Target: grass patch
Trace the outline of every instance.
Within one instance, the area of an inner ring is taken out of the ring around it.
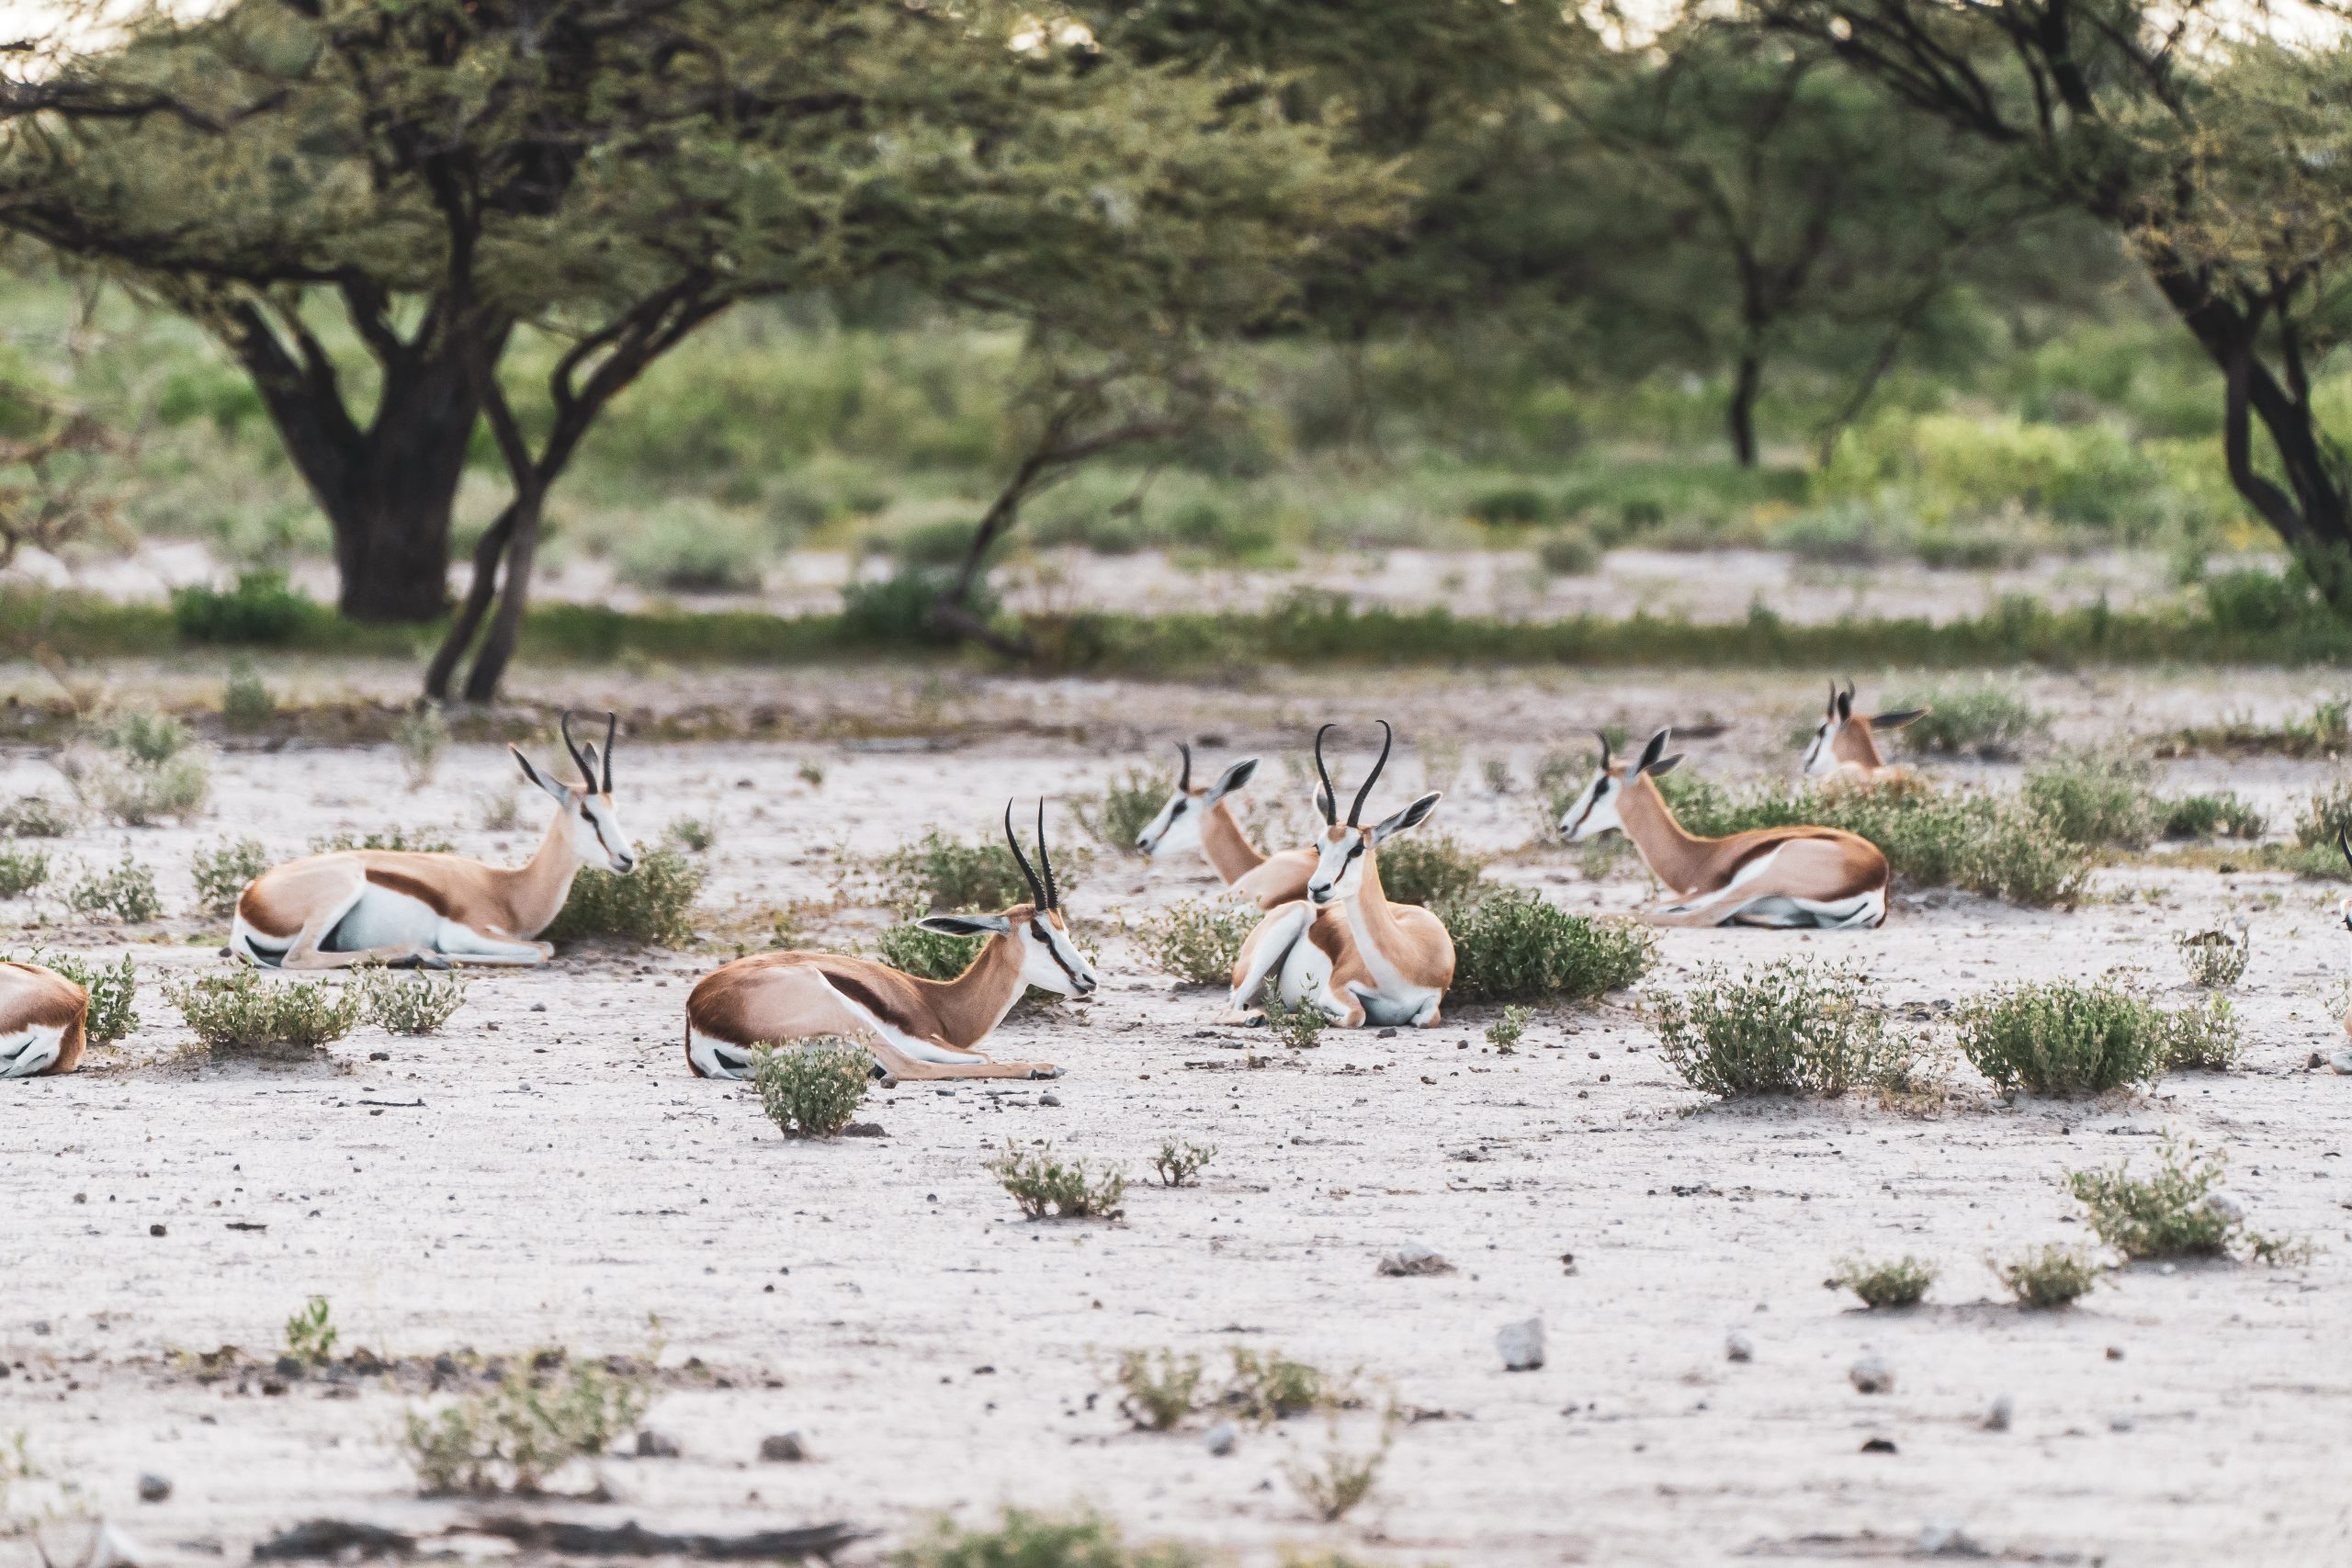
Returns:
[[[2241,928],[2236,933],[2218,930],[2177,935],[2175,940],[2188,982],[2206,990],[2231,988],[2243,977],[2250,959],[2250,932]]]
[[[2148,770],[2144,762],[2109,754],[2075,753],[2051,761],[2028,773],[2020,795],[2025,806],[2070,844],[2142,849],[2155,839],[2163,818],[2163,810],[2147,786]]]
[[[153,870],[140,863],[126,850],[120,861],[109,870],[87,874],[70,886],[64,895],[67,907],[77,916],[93,920],[108,917],[133,924],[151,922],[161,917],[163,909]]]
[[[2155,1005],[2110,987],[2063,982],[2016,986],[1969,1004],[1960,1016],[1960,1046],[1969,1062],[2004,1093],[2022,1089],[2040,1094],[2075,1098],[2151,1081],[2163,1068],[2176,1027]]]
[[[1536,545],[1537,566],[1548,576],[1588,576],[1598,570],[1603,558],[1603,548],[1589,529],[1570,524],[1544,534]]]
[[[1534,1009],[1520,1006],[1506,1007],[1502,1017],[1488,1026],[1483,1036],[1498,1054],[1506,1055],[1515,1054],[1529,1024],[1534,1017]]]
[[[1065,1162],[1054,1156],[1050,1144],[1041,1144],[1035,1151],[1023,1151],[1008,1139],[1004,1152],[984,1164],[1030,1220],[1049,1217],[1117,1217],[1126,1187],[1125,1174],[1117,1170],[1093,1174],[1083,1160]]]
[[[2160,833],[2165,840],[2185,840],[2218,838],[2257,841],[2268,829],[2267,815],[2233,792],[2215,795],[2200,794],[2164,801],[2160,806]]]
[[[220,915],[232,914],[243,887],[271,866],[268,852],[260,841],[251,838],[233,841],[224,839],[194,853],[192,866],[200,908],[209,912]]]
[[[1133,767],[1110,780],[1091,804],[1077,801],[1072,805],[1083,828],[1099,842],[1114,852],[1135,853],[1138,835],[1153,819],[1175,791],[1176,777],[1163,770]]]
[[[2352,832],[2352,780],[2337,782],[2312,796],[2295,826],[2297,845],[2308,850],[2339,852],[2339,839]]]
[[[717,841],[718,836],[715,826],[705,819],[688,817],[680,817],[673,820],[663,831],[663,840],[686,852],[700,853],[708,852]]]
[[[1262,917],[1257,908],[1228,898],[1187,899],[1149,912],[1139,923],[1128,923],[1127,933],[1152,964],[1188,985],[1228,986],[1243,943]]]
[[[141,1021],[134,1008],[139,985],[133,959],[127,953],[112,965],[98,965],[72,953],[50,953],[37,948],[25,961],[43,964],[85,988],[89,995],[85,1033],[91,1043],[107,1044],[126,1037],[140,1028]]]
[[[2220,1150],[2199,1157],[2198,1145],[2166,1135],[2159,1145],[2156,1169],[2151,1177],[2132,1177],[2128,1159],[2110,1169],[2086,1169],[2069,1172],[2068,1190],[2086,1208],[2090,1224],[2101,1242],[2132,1260],[2245,1256],[2265,1263],[2298,1262],[2310,1257],[2309,1244],[2262,1235],[2248,1229],[2239,1205],[2215,1190],[2225,1173],[2227,1157]]]
[[[1196,1184],[1197,1175],[1215,1157],[1216,1146],[1170,1139],[1164,1140],[1153,1161],[1154,1169],[1163,1187],[1175,1188]]]
[[[427,853],[455,853],[454,842],[440,835],[424,829],[413,830],[398,827],[359,835],[347,831],[312,838],[309,846],[312,855],[361,850]]]
[[[1449,998],[1464,1002],[1548,1002],[1586,999],[1634,986],[1655,965],[1657,949],[1656,933],[1633,922],[1573,916],[1529,890],[1498,887],[1470,904],[1456,903],[1440,910],[1454,943],[1456,966]]]
[[[1201,1357],[1191,1354],[1181,1356],[1164,1348],[1155,1352],[1137,1349],[1121,1353],[1114,1381],[1120,1393],[1119,1409],[1137,1428],[1157,1431],[1173,1430],[1195,1410],[1204,1373]]]
[[[147,826],[164,819],[183,821],[199,813],[209,799],[209,766],[201,751],[181,751],[152,761],[130,750],[70,749],[57,759],[57,764],[82,802],[107,819],[126,826]]]
[[[2012,759],[2024,745],[2046,731],[2048,720],[2013,686],[1980,682],[1940,684],[1917,690],[1889,705],[1890,710],[1927,706],[1931,710],[1905,728],[1905,742],[1919,751],[1950,755],[1972,755],[1989,760]]]
[[[978,955],[988,938],[981,936],[960,936],[933,931],[910,921],[888,928],[877,941],[877,952],[883,962],[909,975],[931,980],[950,980],[963,973]]]
[[[760,1046],[753,1053],[753,1079],[764,1114],[786,1135],[820,1139],[837,1137],[853,1121],[872,1080],[873,1057],[861,1043],[827,1036],[805,1043]]]
[[[14,839],[33,838],[55,839],[69,836],[79,827],[80,815],[71,805],[37,794],[0,806],[0,835]]]
[[[1932,1264],[1906,1254],[1896,1260],[1870,1263],[1856,1259],[1843,1260],[1828,1281],[1835,1288],[1850,1290],[1871,1310],[1913,1306],[1921,1301],[1939,1272]]]
[[[2164,1067],[2168,1070],[2229,1071],[2236,1066],[2243,1055],[2244,1038],[2231,1001],[2217,993],[2208,992],[2199,1003],[2165,1015]]]
[[[603,1454],[614,1440],[637,1426],[653,1402],[651,1378],[646,1373],[571,1362],[560,1349],[535,1354],[528,1368],[508,1371],[493,1385],[467,1393],[432,1414],[412,1410],[405,1418],[399,1445],[413,1470],[421,1491],[428,1495],[536,1493],[569,1462]]]
[[[1261,1427],[1319,1409],[1337,1408],[1350,1399],[1353,1378],[1335,1377],[1308,1363],[1287,1358],[1275,1351],[1260,1352],[1245,1347],[1228,1347],[1232,1371],[1217,1402],[1240,1418]]]
[[[1847,964],[1814,965],[1792,958],[1772,963],[1732,979],[1720,968],[1706,970],[1689,993],[1662,997],[1656,1005],[1660,1046],[1669,1064],[1690,1087],[1726,1099],[1763,1095],[1840,1095],[1853,1089],[1908,1082],[1918,1055],[1917,1042],[1892,1031],[1872,984]]]
[[[891,903],[932,913],[973,910],[1000,910],[1033,897],[1008,844],[989,838],[967,841],[950,839],[933,829],[887,857],[881,866]]]
[[[582,867],[575,875],[567,902],[540,937],[552,942],[603,937],[638,944],[679,947],[693,940],[690,910],[704,881],[705,871],[675,850],[658,849],[641,854],[632,873],[618,874],[594,867]]]
[[[2051,1244],[2006,1263],[1993,1262],[1987,1264],[2020,1307],[2034,1310],[2053,1310],[2070,1305],[2095,1288],[2098,1270],[2093,1261],[2076,1249]]]
[[[11,849],[0,852],[0,898],[17,898],[47,882],[51,868],[47,852]]]
[[[2165,745],[2159,754],[2178,755],[2198,751],[2268,753],[2303,759],[2336,755],[2352,749],[2352,704],[2341,697],[2319,701],[2310,715],[2274,726],[2260,726],[2245,719],[2233,719],[2217,726],[2184,728]]]
[[[330,1359],[339,1336],[332,1322],[330,1303],[324,1295],[312,1295],[307,1299],[305,1305],[288,1318],[284,1330],[284,1345],[288,1355],[314,1365]]]
[[[451,738],[448,721],[439,707],[422,702],[404,715],[394,728],[392,739],[408,789],[413,793],[430,783]]]
[[[1062,1517],[1008,1508],[992,1527],[960,1527],[943,1516],[925,1535],[889,1558],[893,1568],[1208,1568],[1218,1560],[1206,1552],[1171,1542],[1136,1548],[1127,1544],[1116,1525],[1091,1513]]]
[[[234,974],[166,985],[164,994],[208,1048],[255,1050],[285,1046],[311,1050],[347,1035],[360,1021],[368,1004],[368,989],[364,982],[334,987],[319,982],[266,980],[249,967]]]
[[[1335,1423],[1326,1448],[1317,1463],[1292,1461],[1284,1465],[1285,1477],[1319,1520],[1333,1524],[1345,1517],[1371,1495],[1393,1444],[1397,1417],[1393,1407],[1384,1415],[1375,1444],[1368,1450],[1353,1450],[1341,1445]]]
[[[249,660],[241,656],[232,662],[222,693],[221,716],[224,727],[232,732],[248,733],[266,728],[276,716],[277,705],[275,697]]]
[[[1383,892],[1391,901],[1432,908],[1469,898],[1483,880],[1485,862],[1446,833],[1422,833],[1393,839],[1378,852],[1378,871]]]
[[[385,969],[374,969],[364,979],[367,1020],[389,1032],[417,1037],[437,1032],[466,1001],[469,982],[460,976],[434,976],[423,974],[397,976]]]

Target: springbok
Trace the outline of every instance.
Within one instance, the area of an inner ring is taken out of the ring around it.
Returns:
[[[1886,918],[1889,866],[1879,848],[1851,832],[1816,826],[1788,826],[1743,831],[1719,840],[1696,836],[1683,829],[1654,782],[1679,762],[1681,754],[1663,755],[1671,731],[1660,728],[1631,768],[1614,761],[1605,735],[1600,771],[1561,818],[1560,830],[1573,843],[1615,828],[1632,839],[1651,874],[1679,896],[1650,914],[1654,923],[1688,926],[1744,925],[1845,929],[1876,927]]]
[[[568,711],[561,716],[561,735],[583,780],[569,785],[541,773],[518,749],[509,747],[526,779],[551,796],[558,808],[537,852],[524,866],[502,869],[451,853],[351,850],[311,856],[271,868],[248,884],[238,897],[229,950],[261,966],[319,969],[378,963],[446,968],[452,964],[526,965],[545,962],[554,948],[535,939],[561,910],[580,865],[598,863],[625,874],[636,865],[637,851],[617,818],[612,797],[611,755],[618,720],[610,714],[601,762],[596,746],[573,741]]]
[[[1256,849],[1233,814],[1227,800],[1248,784],[1259,765],[1254,757],[1231,763],[1211,784],[1196,789],[1192,782],[1193,760],[1189,743],[1177,742],[1183,766],[1176,789],[1156,817],[1137,835],[1136,847],[1147,858],[1197,846],[1223,883],[1267,910],[1303,897],[1317,858],[1314,851],[1301,848],[1267,855]]]
[[[1383,719],[1384,749],[1354,797],[1344,825],[1337,819],[1336,795],[1321,750],[1330,723],[1317,730],[1315,751],[1320,787],[1316,801],[1326,819],[1304,898],[1271,909],[1247,939],[1234,966],[1229,1022],[1262,1023],[1264,1016],[1248,1011],[1271,976],[1284,1008],[1316,1008],[1330,1023],[1351,1028],[1367,1024],[1435,1026],[1456,965],[1453,942],[1442,921],[1423,907],[1391,904],[1385,897],[1377,869],[1376,848],[1388,838],[1428,820],[1442,795],[1427,793],[1394,815],[1368,828],[1360,825],[1361,812],[1390,754],[1394,729]]]
[[[1065,996],[1085,997],[1097,989],[1098,977],[1069,939],[1046,840],[1042,799],[1037,824],[1038,868],[1032,868],[1013,831],[1009,801],[1003,824],[1016,861],[1032,889],[1033,900],[990,915],[932,915],[916,922],[924,930],[954,936],[987,935],[989,939],[963,974],[947,982],[918,978],[874,960],[814,951],[786,951],[744,957],[721,966],[699,980],[687,998],[684,1044],[688,1066],[696,1077],[740,1079],[751,1075],[754,1047],[828,1036],[860,1040],[869,1047],[888,1079],[1051,1078],[1063,1071],[1053,1064],[994,1060],[978,1049],[1029,985]]]
[[[88,996],[84,987],[39,964],[0,960],[0,1079],[62,1075],[75,1071],[85,1052]]]
[[[1876,731],[1900,729],[1932,711],[1927,706],[1876,715],[1857,715],[1853,712],[1854,688],[1849,680],[1842,693],[1832,681],[1826,715],[1804,752],[1802,772],[1804,776],[1824,776],[1841,773],[1864,782],[1889,769],[1875,742]]]

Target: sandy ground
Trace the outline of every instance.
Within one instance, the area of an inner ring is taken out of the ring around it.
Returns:
[[[1091,1504],[1144,1534],[1220,1543],[1257,1564],[1293,1548],[1369,1562],[1496,1564],[1899,1561],[1949,1526],[2003,1562],[2320,1564],[2352,1561],[2352,1080],[2305,1065],[2341,1040],[2328,1001],[2346,971],[2332,886],[2138,865],[2102,873],[2099,901],[2074,913],[2023,912],[1963,896],[1904,898],[1883,931],[1842,936],[1673,931],[1642,992],[1608,1006],[1547,1010],[1514,1058],[1484,1048],[1482,1010],[1399,1037],[1342,1036],[1295,1058],[1206,1026],[1217,998],[1170,987],[1114,930],[1113,915],[1208,890],[1204,867],[1080,856],[1074,823],[1060,829],[1073,909],[1102,943],[1105,989],[1091,1004],[1016,1012],[1001,1047],[1069,1068],[1054,1085],[877,1091],[866,1111],[888,1135],[816,1145],[779,1138],[748,1089],[689,1078],[677,1040],[685,987],[725,953],[571,952],[543,971],[483,976],[445,1035],[411,1041],[364,1029],[299,1067],[196,1059],[160,981],[217,970],[218,926],[191,915],[190,853],[225,834],[296,853],[311,834],[397,822],[447,828],[468,852],[520,857],[537,831],[481,829],[478,798],[511,775],[501,751],[459,746],[424,791],[404,791],[392,752],[292,747],[221,754],[214,807],[189,828],[85,830],[59,857],[96,866],[129,846],[159,869],[172,919],[152,931],[54,928],[18,935],[141,964],[144,1028],[73,1077],[0,1086],[0,1435],[17,1428],[54,1483],[17,1489],[16,1504],[107,1517],[160,1564],[243,1561],[254,1540],[315,1515],[439,1531],[471,1510],[419,1497],[392,1442],[418,1382],[205,1380],[178,1353],[234,1345],[266,1359],[306,1295],[327,1295],[345,1343],[389,1355],[640,1352],[658,1315],[665,1392],[648,1420],[683,1456],[605,1461],[612,1502],[547,1505],[565,1517],[713,1531],[845,1519],[878,1533],[847,1560],[876,1562],[934,1512]],[[678,814],[717,822],[703,923],[722,943],[925,828],[984,832],[1008,795],[1074,796],[1190,734],[1220,756],[1293,750],[1315,718],[1369,719],[1361,693],[1295,680],[1249,692],[816,673],[792,679],[929,724],[940,745],[621,745],[620,807],[643,840]],[[1962,1065],[1941,1106],[1909,1113],[1864,1102],[1716,1107],[1673,1077],[1639,1006],[1717,964],[1793,952],[1854,958],[1899,1006],[1961,1000],[2007,980],[2124,973],[2177,997],[2173,937],[2240,912],[2253,921],[2244,1067],[2095,1103],[2000,1102]],[[1611,676],[1404,681],[1382,695],[1408,738],[1381,795],[1449,783],[1439,823],[1573,908],[1634,909],[1648,891],[1630,860],[1592,882],[1570,852],[1533,842],[1535,760],[1600,723],[1713,715],[1690,763],[1729,777],[1785,769],[1810,696],[1781,678]],[[2111,1274],[2077,1311],[2026,1315],[2002,1304],[1983,1258],[2084,1236],[2063,1173],[2151,1155],[2166,1130],[2223,1148],[2252,1222],[2324,1248],[2309,1267],[2144,1267]],[[1408,1410],[1372,1498],[1337,1526],[1314,1522],[1285,1471],[1377,1441],[1373,1414],[1294,1420],[1212,1457],[1200,1432],[1134,1433],[1102,1390],[1119,1350],[1166,1347],[1218,1359],[1234,1344],[1303,1357]],[[2222,710],[2294,712],[2326,683],[2310,676],[2066,676],[2030,684],[2066,738],[2143,736]],[[979,1163],[1011,1138],[1124,1167],[1136,1178],[1122,1221],[1025,1224]],[[1868,1314],[1821,1283],[1839,1258],[1905,1252],[1942,1266],[1926,1307]],[[2285,816],[2330,765],[2193,759],[2167,780],[2237,786]],[[739,672],[642,691],[600,676],[569,695],[684,704],[750,696],[776,679]],[[1197,1189],[1152,1186],[1148,1157],[1170,1135],[1217,1146]],[[1542,1371],[1505,1372],[1495,1330],[1540,1314],[1550,1339]],[[1410,1240],[1438,1247],[1458,1273],[1381,1279],[1378,1256]],[[44,759],[18,750],[0,786],[60,789]],[[1896,1372],[1891,1394],[1856,1393],[1848,1368],[1875,1352]],[[763,1435],[801,1433],[807,1462],[760,1462]],[[142,1472],[171,1478],[168,1502],[136,1501]],[[2012,1429],[1981,1425],[2007,1394]]]

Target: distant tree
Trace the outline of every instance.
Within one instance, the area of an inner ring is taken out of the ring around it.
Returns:
[[[2312,397],[2311,368],[2352,333],[2352,51],[2332,6],[2275,6],[2251,0],[1751,0],[1747,14],[1761,26],[1829,51],[1897,97],[2007,156],[2025,177],[2120,233],[2173,311],[2222,374],[2224,458],[2235,491],[2288,546],[2322,593],[2340,614],[2352,614],[2352,468]]]

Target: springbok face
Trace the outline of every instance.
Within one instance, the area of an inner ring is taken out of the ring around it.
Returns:
[[[1629,771],[1626,764],[1612,761],[1612,750],[1606,735],[1599,736],[1601,745],[1601,763],[1594,778],[1563,815],[1559,827],[1567,842],[1580,842],[1611,829],[1623,830],[1623,827],[1618,802],[1633,778],[1663,776],[1679,763],[1682,754],[1662,755],[1671,728],[1662,728],[1653,735],[1637,762]]]
[[[583,778],[582,784],[566,784],[538,771],[518,749],[509,746],[526,779],[548,795],[564,813],[573,853],[581,865],[601,865],[617,874],[634,870],[638,858],[636,847],[618,818],[612,796],[611,753],[616,731],[616,715],[607,715],[607,735],[601,759],[595,743],[575,743],[569,728],[571,715],[566,711],[560,722],[563,739]]]
[[[943,915],[925,917],[916,923],[923,929],[948,935],[983,935],[1018,942],[1022,957],[1021,976],[1023,983],[1065,997],[1086,997],[1098,988],[1099,977],[1069,937],[1044,833],[1045,802],[1040,799],[1037,824],[1038,868],[1032,868],[1011,825],[1012,802],[1006,806],[1005,827],[1014,858],[1033,891],[1033,903],[1016,905],[995,915]]]
[[[1804,754],[1802,773],[1808,777],[1833,773],[1844,763],[1873,769],[1885,765],[1871,735],[1876,731],[1899,729],[1931,711],[1926,706],[1872,716],[1853,713],[1855,688],[1849,680],[1842,692],[1832,682],[1824,720],[1815,730]]]
[[[1309,904],[1320,908],[1343,902],[1361,891],[1365,866],[1374,848],[1395,834],[1427,820],[1442,796],[1440,792],[1427,793],[1393,816],[1367,828],[1359,824],[1362,810],[1391,752],[1394,729],[1383,719],[1384,750],[1354,798],[1344,824],[1337,818],[1336,794],[1322,754],[1323,738],[1334,725],[1326,724],[1317,733],[1315,753],[1319,783],[1315,801],[1327,824],[1315,842],[1318,862],[1306,887]]]
[[[1177,787],[1157,815],[1136,836],[1136,849],[1147,857],[1200,848],[1203,818],[1210,808],[1248,783],[1258,767],[1258,759],[1247,759],[1231,764],[1207,787],[1194,787],[1192,779],[1192,758],[1188,743],[1178,742],[1183,766]]]

